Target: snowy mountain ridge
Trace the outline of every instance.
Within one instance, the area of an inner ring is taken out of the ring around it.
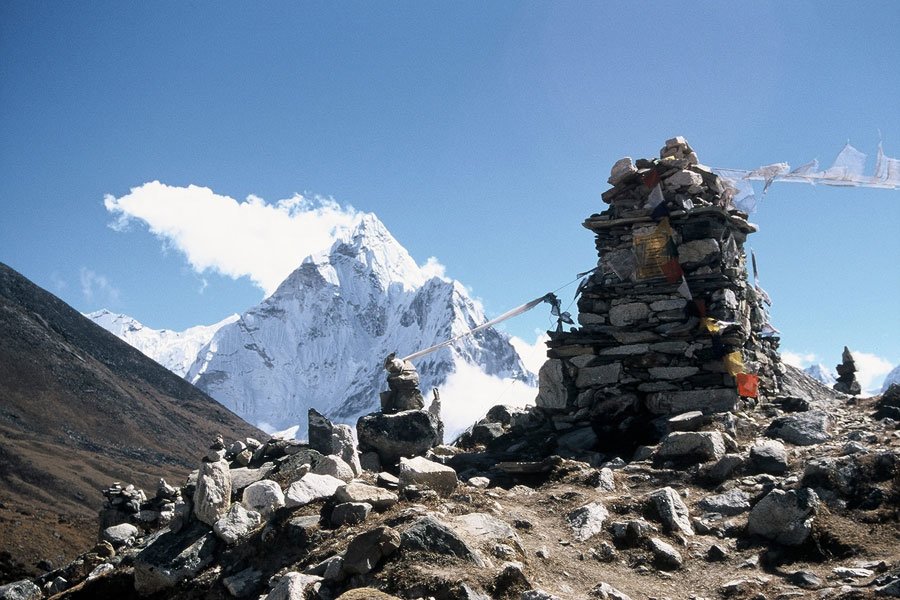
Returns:
[[[356,418],[379,407],[379,392],[386,389],[382,361],[392,351],[404,356],[457,335],[487,321],[480,307],[470,299],[463,284],[430,275],[427,270],[419,266],[373,214],[364,215],[354,229],[342,233],[328,250],[306,258],[272,295],[242,314],[236,322],[221,327],[202,350],[187,374],[187,379],[252,423],[268,429],[285,429],[298,424],[305,433],[308,408],[313,406],[335,420],[354,423]],[[535,376],[527,370],[506,335],[489,329],[417,360],[424,395],[445,383],[458,366],[476,367],[485,375],[535,385]]]
[[[825,365],[818,363],[809,366],[803,369],[803,372],[823,384],[830,387],[836,382],[836,378],[832,373]]]
[[[235,322],[239,317],[236,313],[213,325],[192,327],[182,331],[174,331],[166,329],[154,329],[146,326],[137,320],[127,315],[114,313],[106,309],[102,309],[83,315],[96,323],[179,376],[184,377],[195,360],[199,351],[208,343],[218,329],[225,325]]]

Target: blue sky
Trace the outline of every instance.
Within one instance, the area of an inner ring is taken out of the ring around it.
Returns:
[[[341,206],[376,213],[420,264],[432,256],[482,300],[489,317],[561,285],[597,262],[590,233],[580,226],[585,217],[604,208],[600,198],[612,162],[625,155],[654,157],[666,138],[684,134],[708,166],[748,168],[783,160],[797,166],[817,157],[826,167],[848,139],[873,160],[880,134],[886,154],[900,157],[900,11],[895,2],[742,3],[480,2],[65,3],[9,1],[0,6],[0,259],[84,312],[105,306],[131,315],[153,327],[181,329],[241,311],[262,299],[263,291],[246,277],[235,280],[208,270],[198,274],[172,239],[163,242],[138,223],[118,232],[103,201],[153,181],[176,187],[197,185],[242,202],[252,194],[272,204],[298,194],[331,198]],[[844,344],[893,365],[900,363],[900,235],[900,191],[775,184],[753,218],[762,230],[751,238],[785,349],[834,366]],[[550,322],[543,311],[511,320],[506,330],[529,340]]]

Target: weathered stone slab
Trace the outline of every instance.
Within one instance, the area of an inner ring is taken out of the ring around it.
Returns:
[[[650,394],[646,400],[646,406],[649,411],[655,414],[676,414],[695,410],[699,410],[705,413],[734,411],[738,398],[736,390],[732,389],[720,388],[720,389],[676,391],[667,391]]]

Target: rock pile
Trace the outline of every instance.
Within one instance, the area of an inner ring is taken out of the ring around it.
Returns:
[[[836,382],[833,387],[837,391],[854,396],[861,394],[861,387],[856,378],[855,374],[857,370],[854,359],[848,348],[845,345],[842,355],[842,362],[836,366],[838,377]]]
[[[104,530],[115,525],[126,524],[136,525],[145,530],[167,525],[174,515],[176,504],[181,501],[181,494],[180,490],[168,484],[164,479],[159,479],[155,496],[148,500],[144,491],[130,484],[123,487],[121,483],[116,482],[102,491],[104,501],[99,514],[101,537]]]
[[[696,410],[706,414],[733,411],[741,399],[754,402],[759,395],[774,396],[778,389],[777,377],[782,369],[777,352],[778,339],[768,322],[765,291],[748,281],[744,245],[747,235],[757,230],[742,213],[730,205],[730,189],[713,171],[697,162],[696,154],[682,137],[667,141],[657,160],[623,158],[613,166],[609,181],[614,187],[601,195],[610,208],[585,220],[584,226],[594,232],[600,258],[597,269],[583,285],[578,303],[580,328],[550,334],[548,360],[540,371],[538,406],[548,413],[559,431],[592,427],[603,444],[621,447],[623,441],[648,442],[665,432],[664,421],[673,415]]]

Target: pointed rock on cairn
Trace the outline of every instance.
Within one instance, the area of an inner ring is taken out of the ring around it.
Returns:
[[[833,387],[836,391],[855,396],[861,394],[861,387],[856,378],[855,374],[857,370],[854,359],[848,348],[845,345],[842,355],[842,362],[836,366],[838,377],[837,381]]]
[[[418,386],[419,378],[414,366],[408,361],[402,361],[391,354],[385,361],[389,390],[381,394],[382,411],[363,416],[358,420],[357,429],[360,451],[377,453],[380,462],[385,466],[397,464],[401,457],[419,456],[443,442],[443,424],[437,411],[424,410],[424,401]]]

